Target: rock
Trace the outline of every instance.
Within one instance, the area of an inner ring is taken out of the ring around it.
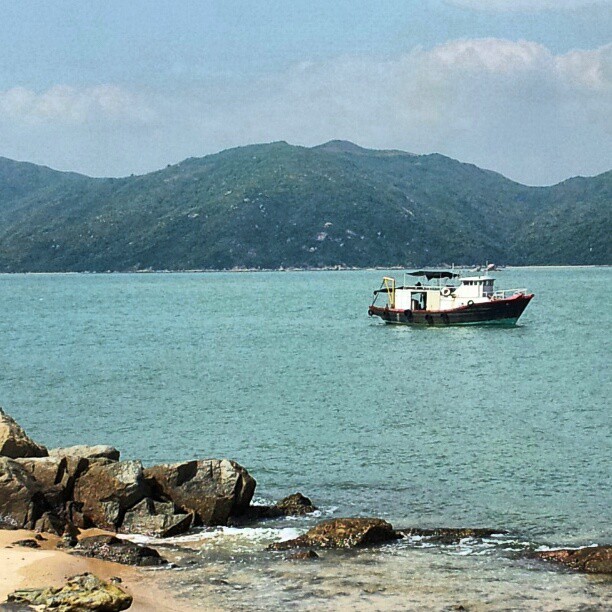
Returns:
[[[508,532],[499,529],[475,528],[435,528],[431,529],[415,528],[396,529],[398,534],[404,537],[409,537],[418,536],[429,539],[428,541],[446,545],[450,545],[458,543],[461,539],[470,538],[482,539],[483,538],[488,538],[495,534],[504,534]]]
[[[13,418],[6,414],[0,407],[0,456],[12,458],[29,457],[42,457],[48,455],[47,449],[31,440]]]
[[[272,550],[285,550],[293,548],[311,547],[316,548],[350,548],[374,545],[398,539],[402,536],[395,532],[390,524],[381,519],[373,518],[339,518],[323,522],[311,529],[305,534],[295,539],[271,544],[267,549]]]
[[[550,561],[561,563],[575,570],[588,573],[601,574],[612,574],[612,546],[598,546],[579,549],[564,549],[549,551],[539,551],[534,554],[538,557]]]
[[[255,481],[242,466],[232,461],[228,460],[209,459],[166,465],[160,465],[145,469],[145,477],[153,492],[155,497],[171,500],[184,513],[194,512],[197,521],[206,525],[226,525],[230,516],[242,514],[247,511],[255,489]]]
[[[121,532],[145,535],[155,537],[172,537],[185,532],[191,527],[194,518],[193,514],[176,514],[173,502],[161,502],[146,498],[126,512],[121,527]]]
[[[36,458],[21,458],[14,460],[31,474],[40,487],[45,501],[45,512],[34,526],[36,530],[62,535],[65,524],[74,520],[72,499],[75,485],[77,478],[87,470],[90,464],[89,460],[78,457],[61,457],[49,456]]]
[[[91,446],[85,445],[77,445],[75,446],[62,448],[50,449],[48,451],[49,456],[56,457],[78,457],[88,459],[107,459],[113,461],[118,461],[120,457],[120,451],[111,446],[105,445],[95,445]]]
[[[39,532],[51,533],[58,535],[63,535],[66,528],[66,520],[63,515],[59,515],[53,512],[44,512],[40,518],[34,523],[34,529]]]
[[[40,544],[34,539],[22,539],[24,540],[19,540],[12,543],[13,545],[17,546],[33,548],[40,548]]]
[[[245,514],[231,522],[239,525],[258,520],[279,518],[285,516],[299,516],[316,511],[317,509],[312,503],[310,499],[298,492],[284,498],[272,506],[250,505]]]
[[[36,521],[43,513],[45,509],[45,501],[40,486],[26,469],[14,460],[6,457],[0,457],[0,515],[2,522],[20,528],[32,529]]]
[[[280,511],[284,516],[297,516],[312,513],[318,509],[312,504],[311,500],[298,492],[288,496],[276,503],[274,507]]]
[[[309,560],[319,559],[320,557],[314,550],[310,549],[306,551],[300,551],[290,554],[286,559],[290,561],[294,561]]]
[[[68,520],[67,513],[67,503],[72,500],[76,479],[89,468],[89,460],[77,457],[53,457],[49,456],[37,458],[21,458],[15,460],[31,474],[40,486],[45,498],[48,509],[63,521]]]
[[[70,548],[75,547],[78,543],[78,535],[80,534],[80,530],[72,523],[67,523],[65,527],[64,531],[62,535],[62,539],[57,543],[56,548]]]
[[[79,505],[82,515],[82,520],[76,520],[77,526],[86,528],[92,526],[104,529],[116,530],[122,523],[124,512],[148,496],[149,490],[144,480],[141,461],[110,462],[103,459],[89,461],[89,469],[77,479],[74,488],[73,498],[75,503]]]
[[[17,590],[8,596],[8,603],[30,604],[36,606],[44,606],[44,609],[56,609],[66,612],[82,612],[86,610],[105,612],[112,612],[124,610],[131,606],[133,598],[117,586],[103,581],[92,574],[87,573],[71,577],[63,587],[50,587],[39,589],[25,589]]]
[[[156,566],[165,564],[168,562],[161,557],[157,551],[149,547],[141,546],[125,540],[109,535],[99,535],[83,538],[81,539],[73,550],[73,553],[82,556],[95,558],[129,565],[148,566]]]
[[[70,499],[72,495],[73,489],[77,478],[88,469],[90,462],[83,458],[74,456],[65,457],[53,456],[48,456],[37,458],[24,458],[16,459],[17,462],[29,471],[45,491],[51,491],[54,487],[67,490],[66,498]]]
[[[19,528],[15,520],[10,517],[0,515],[0,530],[18,530]]]

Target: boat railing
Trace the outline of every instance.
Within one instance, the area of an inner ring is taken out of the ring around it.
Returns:
[[[518,288],[516,289],[496,290],[489,296],[493,299],[506,299],[516,295],[526,294],[526,288]]]

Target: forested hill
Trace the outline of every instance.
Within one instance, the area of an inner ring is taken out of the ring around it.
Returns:
[[[283,142],[241,147],[201,158],[191,158],[154,173],[117,179],[97,179],[0,158],[0,271],[91,271],[153,269],[165,270],[347,266],[419,266],[454,262],[468,264],[490,261],[507,264],[612,264],[612,171],[590,178],[575,178],[551,187],[526,187],[489,171],[439,155],[413,155],[405,152],[368,150],[340,140],[312,148],[292,146]]]

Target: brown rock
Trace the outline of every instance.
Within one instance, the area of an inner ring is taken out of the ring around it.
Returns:
[[[73,498],[75,503],[79,505],[82,516],[82,524],[78,524],[79,527],[89,527],[93,526],[105,529],[116,530],[121,524],[125,511],[139,502],[147,496],[149,491],[143,477],[142,465],[140,461],[111,462],[103,459],[98,460],[90,460],[88,470],[77,479],[74,488]]]
[[[107,459],[113,461],[118,461],[120,457],[120,451],[111,446],[105,445],[95,445],[91,446],[85,445],[76,445],[76,446],[52,449],[48,450],[49,456],[58,457],[78,457],[86,459]]]
[[[166,465],[160,465],[145,469],[145,477],[156,497],[161,497],[171,500],[182,512],[195,514],[196,520],[206,525],[226,525],[230,516],[242,514],[247,510],[255,488],[255,481],[242,466],[230,460],[209,459]]]
[[[318,509],[312,504],[311,500],[298,492],[288,496],[276,503],[274,507],[280,511],[284,516],[297,516],[312,513]]]
[[[265,519],[273,519],[285,516],[299,516],[316,511],[317,509],[312,503],[310,499],[298,492],[284,498],[272,506],[254,505],[249,506],[248,510],[241,516],[233,520],[231,524],[240,525],[254,521]]]
[[[43,513],[45,506],[45,502],[40,486],[26,469],[14,460],[6,457],[0,457],[0,515],[3,523],[11,524],[18,528],[25,528],[32,529],[36,521]]]
[[[20,589],[10,594],[7,600],[9,604],[26,604],[43,607],[45,609],[56,609],[65,612],[82,612],[86,610],[105,612],[118,612],[131,606],[133,598],[117,586],[103,581],[92,574],[87,573],[69,578],[64,587],[48,587],[40,589]]]
[[[122,540],[116,537],[108,535],[99,535],[83,538],[81,539],[73,550],[73,553],[82,556],[95,558],[129,565],[148,566],[156,566],[165,564],[168,562],[161,557],[157,551],[152,548],[135,544],[126,540]]]
[[[537,557],[550,561],[561,563],[570,568],[582,572],[598,574],[612,574],[612,546],[596,546],[579,549],[564,549],[549,551],[540,551],[535,553]]]
[[[381,519],[373,518],[339,518],[323,522],[311,529],[305,534],[295,539],[271,544],[267,549],[274,550],[284,550],[295,548],[311,547],[316,548],[350,548],[374,545],[398,539],[402,536],[395,532],[390,524]]]
[[[75,456],[62,457],[56,456],[47,456],[49,457],[15,459],[18,463],[28,470],[41,487],[47,496],[61,498],[61,502],[69,501],[72,497],[74,486],[76,479],[88,469],[90,462],[86,459]]]
[[[11,458],[28,457],[41,457],[48,455],[47,449],[31,440],[17,422],[0,408],[0,455]]]
[[[126,512],[121,527],[121,532],[145,535],[155,537],[172,537],[185,532],[190,528],[193,521],[193,514],[177,514],[173,503],[156,501],[149,498],[145,498],[135,506]]]

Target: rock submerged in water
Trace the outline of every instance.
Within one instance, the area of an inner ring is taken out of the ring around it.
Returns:
[[[85,610],[104,612],[117,612],[128,609],[132,605],[133,597],[114,584],[108,583],[89,573],[85,573],[69,578],[63,587],[49,587],[38,589],[24,589],[16,590],[8,596],[7,603],[37,606],[42,606],[46,609],[57,609],[66,612],[81,612]]]
[[[273,519],[288,516],[302,516],[316,511],[317,509],[309,498],[298,492],[282,499],[271,506],[251,505],[243,516],[235,523],[239,524],[247,522],[265,519]]]
[[[461,539],[472,538],[479,539],[488,538],[496,534],[504,534],[508,532],[498,529],[476,528],[434,528],[430,529],[424,528],[405,528],[403,529],[398,529],[397,533],[404,537],[412,537],[417,536],[425,538],[430,542],[445,545],[450,545],[458,543]]]
[[[392,525],[382,519],[374,518],[338,518],[320,523],[303,535],[291,540],[274,543],[268,546],[268,550],[286,550],[294,548],[349,548],[362,547],[380,544],[398,539],[403,537],[393,529]]]
[[[310,549],[303,551],[298,551],[291,554],[286,557],[286,561],[309,561],[321,558],[314,550]]]
[[[557,562],[577,571],[595,574],[612,574],[612,546],[597,546],[578,549],[563,549],[548,551],[539,551],[535,553],[536,557],[549,561]]]

